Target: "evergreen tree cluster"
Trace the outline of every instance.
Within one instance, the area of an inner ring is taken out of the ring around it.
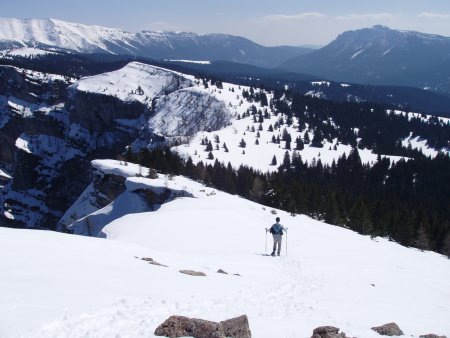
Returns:
[[[372,103],[332,102],[284,91],[274,91],[274,106],[276,111],[283,113],[288,121],[295,116],[299,122],[299,131],[303,130],[304,126],[308,124],[308,129],[315,132],[310,146],[321,147],[324,140],[331,141],[336,138],[340,143],[353,146],[357,146],[361,149],[366,148],[371,149],[376,153],[411,157],[415,158],[421,156],[419,151],[403,147],[400,141],[410,136],[417,137],[427,140],[428,146],[437,149],[450,149],[450,124],[443,121],[436,117],[426,119],[422,116],[411,117],[406,113],[396,114],[379,105]],[[310,139],[303,141],[308,144]]]

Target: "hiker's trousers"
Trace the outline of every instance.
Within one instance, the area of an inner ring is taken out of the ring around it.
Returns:
[[[278,256],[279,255],[281,251],[282,235],[280,234],[274,234],[273,237],[274,244],[273,245],[273,255],[277,251]],[[277,247],[278,244],[278,249]]]

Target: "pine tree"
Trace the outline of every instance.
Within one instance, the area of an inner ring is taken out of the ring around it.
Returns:
[[[284,155],[282,167],[285,169],[289,169],[291,165],[291,163],[290,156],[288,151],[286,151]]]
[[[239,147],[244,148],[246,147],[246,143],[243,138],[242,138],[239,144]]]
[[[309,144],[310,142],[309,134],[308,131],[306,131],[304,137],[304,144]]]
[[[208,141],[207,145],[206,146],[205,151],[210,152],[214,149],[213,148],[211,141]]]
[[[276,166],[277,164],[277,160],[275,155],[274,155],[271,162],[271,165]]]
[[[322,148],[323,146],[323,135],[320,129],[316,129],[314,134],[313,139],[311,143],[311,146],[314,147]]]
[[[257,177],[255,177],[252,184],[251,190],[249,191],[249,195],[252,200],[256,201],[260,201],[261,198],[264,194],[264,184],[261,178]]]
[[[349,222],[350,228],[357,231],[362,234],[368,234],[371,229],[371,223],[368,210],[366,204],[360,196],[355,202],[349,213]]]
[[[214,157],[211,151],[210,151],[208,155],[207,159],[212,160],[214,159]]]
[[[286,149],[290,150],[291,148],[291,142],[289,138],[287,141],[286,139],[285,145],[285,149]]]
[[[282,132],[282,136],[281,139],[282,141],[286,141],[288,137],[289,134],[288,133],[286,128],[284,128]]]
[[[296,149],[299,150],[303,150],[304,148],[304,144],[301,138],[299,137],[297,137],[296,140]]]

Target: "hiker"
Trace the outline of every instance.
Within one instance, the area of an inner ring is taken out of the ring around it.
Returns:
[[[271,226],[270,229],[266,229],[266,231],[270,231],[270,232],[273,236],[273,242],[274,240],[273,249],[271,256],[275,256],[275,252],[277,251],[277,255],[280,256],[282,239],[283,231],[287,231],[287,229],[282,226],[279,222],[280,222],[280,218],[278,216],[276,219],[276,223]],[[278,245],[278,251],[277,248],[277,243]]]

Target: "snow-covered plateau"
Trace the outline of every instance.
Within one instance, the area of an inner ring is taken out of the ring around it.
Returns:
[[[108,219],[103,230],[107,239],[87,237],[51,232],[0,228],[1,271],[0,288],[0,336],[4,338],[69,337],[153,337],[154,329],[172,314],[218,321],[244,314],[248,316],[253,338],[310,337],[314,328],[325,325],[334,325],[352,337],[374,338],[379,336],[371,327],[395,321],[408,337],[431,333],[450,335],[450,292],[448,288],[450,277],[450,260],[435,253],[406,248],[382,238],[371,238],[300,215],[293,216],[199,184],[183,177],[168,177],[161,175],[156,179],[137,177],[138,172],[148,170],[134,165],[104,160],[93,163],[101,171],[126,177],[127,195],[138,188],[183,190],[188,197],[175,198],[154,211],[135,213]],[[264,256],[271,250],[272,240],[265,230],[277,215],[289,232],[284,237],[281,257]],[[108,215],[119,215],[121,210],[129,210],[134,200],[117,198],[114,204],[99,212]],[[181,274],[182,268],[205,272],[206,278]],[[143,257],[149,257],[167,267],[150,264]],[[218,269],[224,269],[228,274],[217,274]]]

